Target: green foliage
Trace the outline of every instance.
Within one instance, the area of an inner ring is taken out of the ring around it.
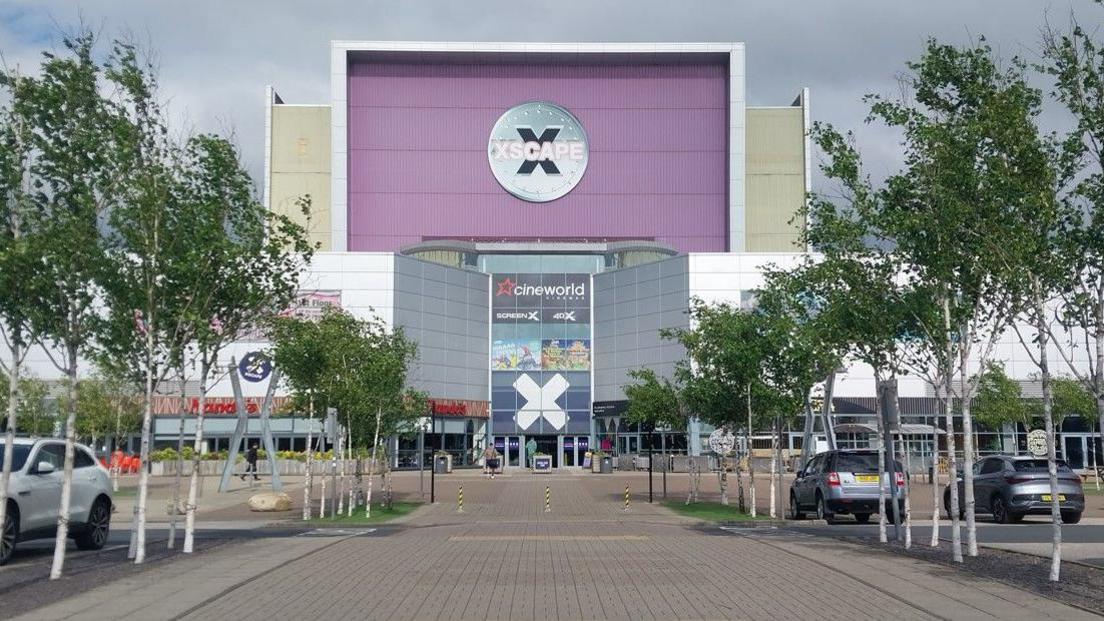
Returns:
[[[978,390],[973,407],[973,414],[976,420],[991,429],[999,430],[1004,423],[1022,423],[1026,428],[1030,428],[1033,415],[1022,394],[1020,384],[1006,375],[1003,365],[993,362],[988,365],[980,375],[978,382]]]
[[[142,406],[141,397],[135,386],[115,378],[95,377],[79,381],[77,386],[76,423],[78,436],[86,438],[96,437],[101,439],[111,437],[119,440],[125,436],[139,431],[141,426]],[[65,397],[59,401],[64,405]]]
[[[53,436],[57,420],[56,409],[48,398],[49,393],[47,385],[43,381],[33,377],[24,376],[20,378],[17,404],[16,431],[34,436]],[[7,375],[0,371],[0,411],[7,412],[10,381]],[[0,429],[7,430],[7,417],[0,419]]]
[[[362,320],[335,308],[327,308],[317,322],[293,316],[280,317],[272,322],[272,360],[283,372],[284,380],[298,403],[319,408],[334,407],[338,412],[340,422],[349,421],[351,446],[369,446],[373,440],[377,412],[381,413],[380,436],[385,437],[407,428],[428,410],[424,394],[406,388],[408,373],[417,356],[416,343],[407,339],[400,327],[390,331],[378,317]]]
[[[644,423],[676,429],[686,428],[687,418],[681,399],[679,388],[667,378],[658,377],[653,369],[643,368],[630,370],[628,374],[636,383],[624,385],[624,391],[628,404],[627,415],[629,420],[635,424]]]
[[[1098,409],[1093,395],[1081,382],[1069,377],[1053,377],[1051,381],[1051,388],[1055,429],[1060,430],[1065,419],[1071,416],[1080,417],[1091,425],[1098,421]],[[1039,417],[1043,415],[1042,404],[1039,399],[1032,399],[1027,406],[1032,417]]]

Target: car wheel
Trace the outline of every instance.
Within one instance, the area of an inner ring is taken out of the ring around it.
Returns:
[[[834,522],[834,515],[828,508],[824,497],[818,493],[817,498],[817,515],[818,519],[823,520],[830,524]]]
[[[2,531],[0,531],[0,565],[6,564],[11,558],[15,549],[18,532],[18,514],[14,508],[10,504],[6,513]]]
[[[89,517],[84,531],[75,538],[76,547],[81,550],[98,550],[103,548],[107,541],[110,525],[110,505],[106,500],[98,499],[90,511]]]
[[[791,519],[797,520],[801,520],[805,519],[805,515],[799,508],[795,494],[791,491],[790,498],[790,511]]]
[[[1011,516],[1004,503],[1002,498],[998,495],[993,498],[991,502],[991,511],[995,522],[1002,524],[1007,524],[1012,521]]]
[[[865,524],[869,523],[872,514],[862,513],[855,513],[854,517],[857,523],[861,524]]]
[[[1083,512],[1075,511],[1062,511],[1060,514],[1063,523],[1068,524],[1077,524],[1080,520]]]

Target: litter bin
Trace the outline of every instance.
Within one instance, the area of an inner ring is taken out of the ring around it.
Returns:
[[[445,455],[437,455],[434,459],[434,470],[435,474],[447,474],[449,471],[449,456]]]
[[[602,474],[611,474],[613,470],[613,457],[607,455],[601,457],[600,472]]]

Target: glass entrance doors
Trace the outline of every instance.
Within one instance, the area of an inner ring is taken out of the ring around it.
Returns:
[[[522,465],[522,456],[523,448],[520,436],[494,436],[494,447],[502,457],[504,467],[518,467]]]
[[[589,436],[561,436],[560,465],[569,467],[576,466],[582,466],[586,452],[589,451]]]
[[[1083,470],[1104,466],[1104,455],[1101,451],[1101,442],[1099,436],[1092,434],[1079,434],[1063,433],[1062,440],[1063,452],[1062,456],[1072,470]]]

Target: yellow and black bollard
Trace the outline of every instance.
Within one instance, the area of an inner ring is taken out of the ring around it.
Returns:
[[[457,509],[457,513],[464,513],[463,506],[463,485],[460,485],[458,490]]]
[[[551,512],[550,505],[550,486],[546,486],[545,493],[545,503],[544,512]]]
[[[629,511],[630,499],[630,490],[628,482],[626,482],[624,497],[624,511],[627,512]]]

